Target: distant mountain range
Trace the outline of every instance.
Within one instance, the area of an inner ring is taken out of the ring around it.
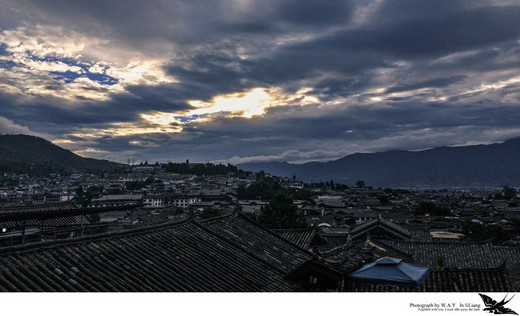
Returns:
[[[291,177],[295,174],[298,179],[317,182],[335,180],[333,182],[354,185],[357,181],[362,180],[368,185],[376,187],[390,187],[439,188],[462,187],[472,188],[510,186],[520,186],[520,138],[515,138],[499,144],[452,147],[442,147],[419,151],[412,151],[396,150],[378,153],[352,154],[336,160],[327,162],[313,162],[302,164],[292,164],[285,162],[269,162],[238,164],[238,168],[256,172],[262,170],[275,175]]]
[[[91,172],[105,172],[114,170],[123,167],[124,165],[117,163],[89,158],[83,158],[44,139],[38,137],[25,135],[0,135],[0,172],[14,172],[41,175],[52,173]]]

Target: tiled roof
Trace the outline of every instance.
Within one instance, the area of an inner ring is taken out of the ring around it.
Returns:
[[[494,269],[474,269],[452,270],[434,270],[430,271],[429,275],[419,290],[422,292],[507,292],[512,290],[507,273],[504,269],[498,268]]]
[[[403,227],[388,220],[380,218],[377,218],[372,220],[367,221],[357,226],[351,230],[351,235],[353,239],[357,238],[374,229],[380,228],[398,238],[407,239],[411,238],[412,234],[408,230]]]
[[[372,252],[368,251],[364,251],[358,247],[349,244],[345,244],[345,245],[323,252],[319,254],[323,261],[327,262],[328,265],[336,267],[339,271],[343,271],[349,273],[361,268],[362,265],[370,262],[373,260],[373,256]]]
[[[432,241],[432,236],[429,230],[427,229],[420,230],[418,229],[410,229],[412,235],[411,239],[415,241],[428,241],[426,242]]]
[[[92,222],[86,216],[82,215],[77,215],[75,216],[70,216],[55,218],[41,219],[43,220],[33,219],[29,219],[24,222],[22,221],[0,221],[0,227],[11,228],[21,227],[25,225],[27,227],[33,226],[38,227],[53,227],[74,225],[89,224]]]
[[[198,223],[191,221],[163,224],[151,228],[139,229],[121,233],[112,233],[75,239],[33,244],[0,249],[0,290],[5,291],[274,291],[291,291],[296,287],[284,278],[295,267],[312,258],[312,254],[271,232],[256,225],[239,215],[234,215]]]
[[[243,250],[255,256],[259,256],[266,262],[281,269],[287,273],[296,267],[312,258],[312,253],[294,244],[275,233],[258,225],[242,215],[236,215],[232,220],[225,218],[203,222],[201,224],[222,239],[229,243],[237,244]]]
[[[326,233],[322,232],[318,233],[313,229],[310,229],[280,229],[272,230],[282,237],[301,247],[305,249],[310,249],[314,247],[320,252],[328,251],[337,247],[343,246],[347,244],[348,240],[348,234],[340,234]]]
[[[113,201],[134,200],[140,200],[144,197],[143,196],[142,194],[114,194],[110,195],[104,195],[98,198],[92,199],[92,202],[105,202]]]
[[[412,289],[408,288],[398,288],[397,291],[408,292],[508,292],[513,290],[509,281],[509,276],[503,267],[491,269],[478,269],[430,270],[429,274],[423,283],[419,288]],[[356,291],[379,292],[392,291],[391,287],[378,285],[363,285],[359,288],[355,289],[353,284],[349,284],[350,288],[346,289],[352,291]]]
[[[278,234],[282,237],[301,247],[305,249],[311,249],[313,240],[317,233],[312,229],[278,229],[272,230]]]
[[[66,211],[72,211],[80,209],[77,205],[72,202],[65,202],[61,203],[38,205],[23,206],[5,207],[0,207],[0,215],[13,214],[32,213],[41,212]]]
[[[326,240],[326,244],[317,246],[319,247],[316,248],[321,252],[329,251],[330,250],[347,244],[348,242],[348,236],[346,235],[340,236],[342,235],[322,235],[322,237]]]
[[[389,240],[382,240],[379,242],[411,255],[413,257],[414,263],[431,267],[435,267],[437,258],[442,255],[446,260],[445,266],[449,268],[456,267],[460,269],[469,268],[491,268],[499,266],[505,261],[508,266],[516,262],[520,262],[520,249],[511,247],[506,247],[494,246],[489,243],[450,242],[420,242]]]

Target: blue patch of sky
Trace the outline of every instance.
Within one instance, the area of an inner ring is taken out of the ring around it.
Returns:
[[[204,116],[202,115],[194,114],[196,115],[186,116],[176,116],[175,118],[182,122],[183,123],[190,122],[202,117]]]
[[[9,60],[0,60],[0,68],[1,68],[9,69],[17,65],[16,63]]]
[[[113,85],[118,83],[117,79],[108,75],[100,73],[95,73],[88,71],[91,65],[89,64],[77,61],[71,58],[62,58],[54,56],[46,56],[45,58],[35,59],[40,61],[55,62],[61,62],[69,66],[74,66],[79,67],[83,70],[81,73],[69,71],[63,72],[51,72],[54,79],[59,80],[63,80],[67,83],[69,83],[80,77],[85,77],[90,80],[95,81],[101,84],[106,85]]]
[[[87,77],[91,80],[96,81],[102,84],[107,85],[113,85],[118,83],[118,80],[115,78],[104,74],[96,73],[92,73],[87,71],[86,74]]]
[[[70,71],[65,71],[67,72],[50,72],[55,80],[62,80],[66,83],[70,83],[74,81],[76,79],[82,76],[82,74]]]
[[[8,69],[11,68],[16,65],[16,63],[12,61],[8,60],[0,60],[0,68],[4,68]],[[8,56],[10,55],[8,51],[7,53],[7,45],[2,43],[0,45],[0,56]]]
[[[57,56],[47,56],[43,58],[39,58],[31,55],[30,51],[25,52],[35,61],[48,62],[61,62],[69,66],[74,66],[79,67],[83,70],[80,72],[64,71],[66,72],[51,72],[51,74],[55,80],[62,80],[67,83],[73,82],[75,80],[80,77],[85,77],[90,80],[95,81],[103,85],[113,85],[118,83],[118,79],[102,73],[94,73],[89,71],[91,64],[75,60],[71,58],[65,58]],[[0,68],[8,69],[20,64],[14,62],[10,60],[0,60]],[[7,56],[12,55],[7,51],[7,47],[3,42],[0,46],[0,56]]]
[[[0,45],[0,55],[9,55],[9,53],[7,51],[7,45],[2,43]]]
[[[85,77],[93,81],[99,82],[100,84],[107,85],[113,85],[119,82],[117,79],[107,75],[96,73],[91,73],[86,70],[82,73],[72,72],[73,71],[58,72],[51,72],[55,80],[62,80],[66,83],[70,83],[77,79],[81,77]]]

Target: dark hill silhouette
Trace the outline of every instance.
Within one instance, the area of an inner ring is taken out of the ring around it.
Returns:
[[[125,166],[121,164],[107,161],[81,157],[46,140],[38,137],[26,135],[0,135],[0,171],[5,172],[14,172],[41,175],[52,173],[91,172],[103,172],[115,170]]]
[[[433,188],[456,187],[494,187],[506,185],[515,186],[520,186],[520,138],[515,138],[499,144],[452,147],[442,147],[419,151],[410,151],[396,150],[378,153],[359,153],[346,156],[337,160],[321,163],[317,162],[300,165],[284,163],[262,163],[237,165],[241,169],[255,171],[262,170],[277,175],[290,177],[294,174],[300,179],[311,181],[328,181],[332,179],[337,183],[352,185],[361,179],[368,185],[380,187],[416,187]]]

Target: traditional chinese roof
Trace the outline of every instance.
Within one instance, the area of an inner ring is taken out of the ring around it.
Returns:
[[[390,235],[394,238],[401,239],[409,239],[413,236],[408,230],[403,227],[388,220],[378,217],[378,218],[371,220],[365,222],[357,226],[351,230],[352,239],[358,238],[372,231],[377,230],[382,231]]]
[[[254,224],[241,215],[233,215],[200,222],[189,221],[170,223],[118,233],[111,233],[68,240],[61,240],[10,247],[0,249],[0,290],[5,291],[227,291],[295,291],[295,285],[284,278],[288,273],[305,262],[312,259],[312,254],[268,230]]]
[[[55,227],[62,226],[79,225],[83,224],[84,225],[92,223],[85,215],[77,215],[75,216],[67,216],[55,218],[40,219],[30,219],[23,221],[0,221],[0,228],[13,228],[26,226],[27,227]]]
[[[428,277],[419,290],[422,292],[508,292],[512,290],[508,275],[503,267],[497,267],[499,268],[483,269],[463,269],[459,270],[455,269],[441,270],[431,270]]]
[[[354,284],[350,284],[347,290],[354,291],[380,292],[393,291],[393,290],[407,292],[508,292],[513,290],[509,280],[509,276],[503,266],[486,269],[458,269],[436,270],[430,270],[429,275],[419,288],[399,288],[393,289],[388,286],[374,285],[362,285],[355,290]]]
[[[4,207],[0,207],[0,216],[4,216],[10,214],[17,214],[40,213],[61,211],[74,211],[80,208],[74,203],[69,201],[69,202],[49,204],[37,205],[22,206]]]
[[[350,244],[345,244],[343,245],[324,252],[319,252],[319,257],[330,266],[336,267],[336,269],[345,273],[349,273],[354,271],[360,268],[364,264],[371,262],[374,258],[372,251],[366,251],[354,245]]]
[[[508,267],[512,264],[520,261],[520,249],[511,247],[498,246],[494,246],[490,243],[451,242],[420,242],[397,240],[380,240],[379,242],[411,255],[415,263],[431,267],[435,267],[436,263],[438,257],[443,256],[446,261],[445,266],[449,268],[456,267],[460,269],[477,268],[490,268],[500,266],[505,260]]]
[[[234,215],[230,218],[226,217],[201,223],[201,225],[227,242],[235,244],[243,250],[282,270],[287,273],[301,264],[312,259],[312,253],[287,240],[275,233],[259,225],[242,215]]]
[[[312,228],[307,229],[278,229],[272,230],[278,234],[282,237],[301,247],[305,249],[309,249],[312,247],[314,238],[316,237],[316,231]]]
[[[318,246],[317,249],[321,252],[323,252],[331,250],[335,248],[343,246],[348,244],[349,240],[348,236],[346,235],[337,235],[325,234],[321,236],[327,242],[323,244]]]

